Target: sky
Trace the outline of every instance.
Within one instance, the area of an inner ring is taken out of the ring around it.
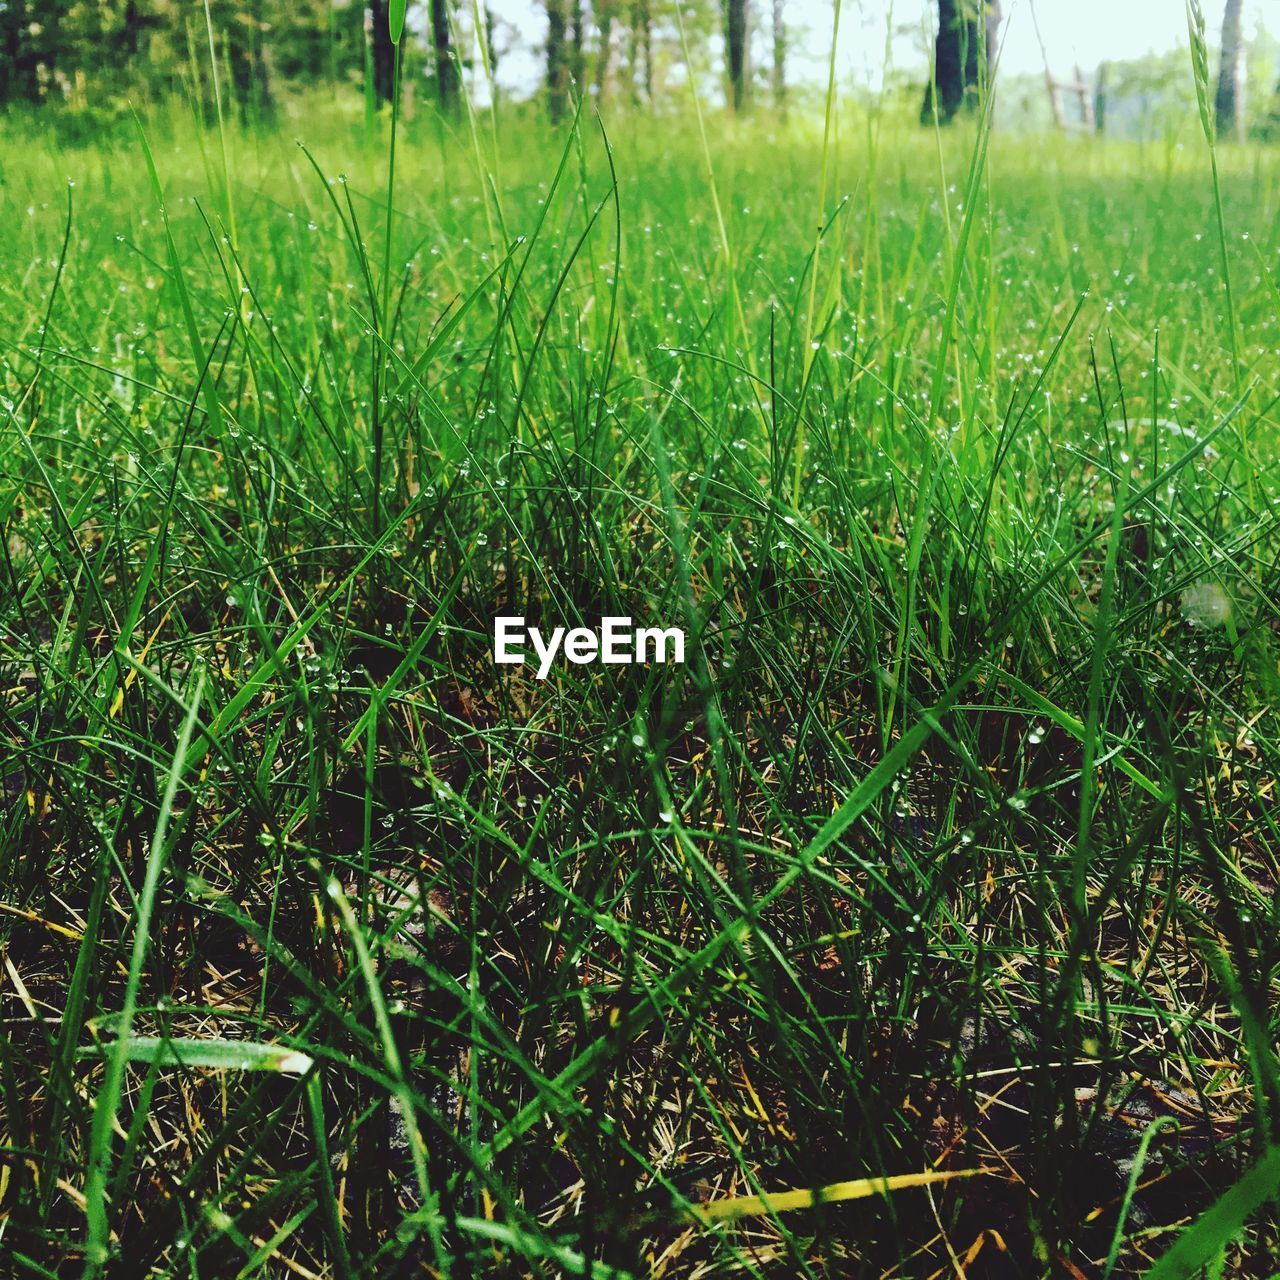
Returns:
[[[1019,0],[1004,0],[1005,40],[1001,66],[1004,75],[1041,74],[1044,65],[1033,19],[1033,9],[1056,75],[1066,77],[1077,62],[1088,73],[1105,59],[1129,59],[1187,44],[1184,0]],[[842,82],[874,87],[880,82],[890,11],[896,35],[892,43],[892,64],[896,69],[925,71],[925,31],[936,8],[933,0],[843,0],[837,66]],[[491,9],[510,31],[520,33],[502,59],[498,76],[507,88],[523,95],[538,85],[545,20],[540,0],[490,0]],[[834,5],[832,0],[785,0],[785,12],[793,43],[789,74],[794,81],[825,83]],[[1247,37],[1261,23],[1280,35],[1280,0],[1244,0],[1244,26]],[[1216,45],[1221,18],[1222,0],[1204,0],[1210,43]],[[753,0],[756,24],[767,23],[770,0]]]

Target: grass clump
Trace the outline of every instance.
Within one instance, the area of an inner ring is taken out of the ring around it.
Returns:
[[[1220,148],[1212,187],[1192,140],[1143,147],[921,133],[885,116],[820,128],[577,121],[554,135],[513,114],[459,138],[400,120],[395,165],[340,114],[302,119],[303,142],[226,123],[219,142],[166,114],[88,150],[6,126],[3,343],[0,926],[8,978],[0,1069],[4,1269],[15,1275],[273,1275],[1140,1274],[1173,1246],[1164,1274],[1251,1274],[1277,1247],[1266,1182],[1280,1137],[1276,1031],[1277,334],[1275,156]],[[494,615],[574,626],[619,613],[688,629],[687,666],[557,667],[548,681],[491,662]],[[812,194],[821,171],[827,192],[815,245]]]

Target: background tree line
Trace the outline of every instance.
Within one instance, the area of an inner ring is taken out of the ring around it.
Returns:
[[[0,105],[64,102],[101,109],[113,100],[181,92],[211,104],[215,66],[223,93],[246,115],[270,114],[279,95],[294,86],[360,89],[373,110],[396,94],[395,54],[388,33],[386,0],[209,0],[208,6],[175,0],[0,0]],[[412,39],[403,43],[400,84],[424,89],[446,115],[457,109],[464,76],[484,72],[492,79],[503,57],[519,45],[541,44],[542,95],[552,120],[563,118],[576,94],[601,102],[614,95],[634,105],[653,103],[669,90],[676,67],[685,75],[720,74],[727,105],[741,113],[762,99],[785,111],[788,99],[788,62],[794,33],[789,29],[786,0],[543,0],[546,33],[521,32],[496,14],[491,1],[419,0],[409,5]],[[944,123],[977,106],[990,72],[1002,17],[1000,0],[937,0],[932,68],[920,102],[922,123]],[[1216,106],[1220,132],[1231,134],[1242,125],[1244,49],[1241,0],[1223,0]]]

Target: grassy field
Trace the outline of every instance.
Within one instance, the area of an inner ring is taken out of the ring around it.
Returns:
[[[309,103],[274,129],[196,128],[179,109],[73,147],[39,116],[0,123],[1,313],[0,974],[0,1270],[15,1277],[758,1276],[1269,1276],[1275,1268],[1280,1157],[1277,630],[1280,589],[1280,152],[1219,147],[1217,191],[1198,121],[1152,147],[928,129],[846,108],[825,145],[821,120],[588,119],[555,133],[520,116],[401,120],[398,132]],[[616,614],[688,629],[686,666],[556,666],[547,680],[492,662],[494,616],[573,626]]]

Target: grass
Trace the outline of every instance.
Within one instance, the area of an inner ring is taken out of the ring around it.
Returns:
[[[1277,1234],[1277,695],[1280,164],[1273,152],[1217,146],[1213,180],[1196,120],[1150,147],[919,129],[887,111],[814,120],[587,119],[553,134],[512,109],[450,129],[405,117],[388,174],[390,124],[311,105],[276,132],[196,128],[176,109],[73,148],[42,117],[4,122],[0,671],[1,868],[5,1038],[0,1039],[0,1258],[12,1276],[1113,1275],[1266,1275]],[[621,613],[689,629],[686,667],[558,667],[545,683],[491,662],[494,615],[558,626]]]

